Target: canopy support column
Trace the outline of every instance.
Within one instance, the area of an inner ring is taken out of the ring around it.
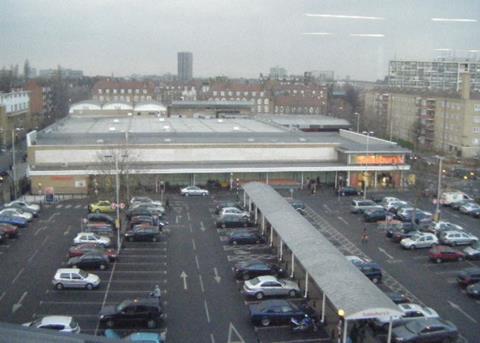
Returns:
[[[347,343],[347,333],[348,321],[346,318],[344,321],[343,331],[342,340],[343,343]]]
[[[295,260],[295,256],[292,250],[291,257],[291,271],[290,278],[293,278],[294,276],[295,262],[294,264]]]
[[[270,247],[273,247],[273,228],[271,225],[270,230]]]
[[[392,329],[392,317],[389,318],[388,334],[387,339],[387,343],[391,343]]]
[[[266,234],[265,233],[265,217],[263,213],[261,215],[261,223],[262,235]]]
[[[325,292],[323,292],[322,297],[322,308],[321,319],[321,323],[324,323],[325,321],[325,314],[326,300],[326,296]]]
[[[308,292],[309,278],[309,274],[310,273],[306,272],[305,279],[305,287],[304,298],[307,298],[308,296]]]
[[[283,242],[280,237],[280,253],[279,260],[282,261],[283,259]]]

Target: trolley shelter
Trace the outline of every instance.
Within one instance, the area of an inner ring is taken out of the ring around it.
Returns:
[[[291,206],[288,201],[284,198],[270,186],[256,181],[243,185],[244,192],[243,196],[244,204],[253,213],[262,233],[268,237],[270,245],[275,248],[281,260],[285,261],[286,265],[291,277],[297,278],[304,291],[305,298],[322,300],[320,313],[323,323],[326,318],[326,312],[333,313],[333,318],[328,319],[338,321],[337,330],[343,342],[347,341],[349,322],[359,320],[378,318],[384,318],[390,321],[387,340],[391,340],[391,319],[402,315],[396,304],[365,276],[321,233],[306,219]]]

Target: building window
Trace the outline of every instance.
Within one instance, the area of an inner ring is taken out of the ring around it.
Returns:
[[[140,93],[140,90],[139,89],[135,89],[135,93],[138,94]]]
[[[264,104],[267,105],[269,104],[269,99],[265,98],[264,100]]]
[[[105,90],[106,94],[110,94],[110,89],[107,89]]]
[[[240,91],[236,91],[236,96],[240,96],[241,92],[240,94]]]
[[[480,133],[480,127],[474,127],[473,129],[473,133]]]
[[[217,96],[217,91],[213,91],[213,96]]]
[[[113,89],[113,94],[117,94],[117,89]]]
[[[132,93],[132,89],[128,89],[128,94],[131,94]]]
[[[480,123],[480,116],[474,116],[473,119],[473,123]]]
[[[256,92],[254,91],[252,91],[252,96],[256,96]]]
[[[225,92],[223,91],[221,91],[220,94],[220,96],[225,96]]]
[[[98,89],[98,94],[102,94],[102,89]]]
[[[143,89],[143,94],[147,94],[147,89]]]
[[[228,91],[228,96],[232,96],[232,91]]]

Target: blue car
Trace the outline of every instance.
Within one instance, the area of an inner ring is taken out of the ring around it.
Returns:
[[[28,222],[26,219],[19,217],[13,216],[9,216],[4,215],[0,216],[0,223],[8,224],[13,225],[24,228],[28,226]]]
[[[136,332],[126,336],[122,338],[122,336],[117,332],[111,329],[107,329],[105,332],[105,337],[115,339],[122,339],[126,341],[134,342],[138,342],[161,343],[165,343],[165,333],[143,332]]]
[[[239,231],[233,232],[229,235],[229,243],[234,245],[241,244],[257,244],[264,243],[266,242],[264,237],[262,237],[259,233],[250,231],[237,230]]]
[[[249,305],[249,310],[252,323],[255,325],[267,326],[272,325],[289,325],[291,318],[300,319],[304,318],[307,313],[306,310],[287,300],[276,299],[274,300],[268,300],[255,304]]]

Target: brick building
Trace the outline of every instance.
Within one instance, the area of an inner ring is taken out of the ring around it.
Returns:
[[[155,89],[155,85],[151,82],[129,81],[116,81],[108,79],[104,79],[97,82],[92,89],[92,98],[101,102],[113,102],[119,101],[131,103],[146,102],[156,100]]]

